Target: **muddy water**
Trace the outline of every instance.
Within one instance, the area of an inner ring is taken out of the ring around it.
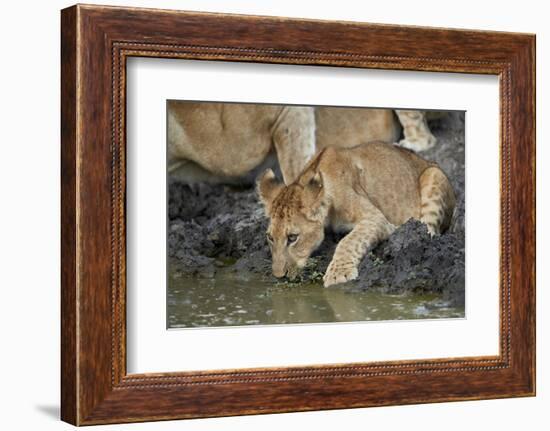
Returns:
[[[344,286],[325,288],[319,283],[311,283],[298,285],[278,284],[249,274],[244,278],[230,271],[219,271],[214,278],[197,278],[174,271],[169,274],[169,285],[167,301],[168,327],[172,328],[232,326],[301,323],[368,321],[413,319],[458,318],[464,317],[464,308],[449,307],[438,295],[409,294],[405,295],[390,295],[373,291],[361,292],[352,292]]]

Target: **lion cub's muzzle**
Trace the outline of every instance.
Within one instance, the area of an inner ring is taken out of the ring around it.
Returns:
[[[292,281],[298,276],[300,270],[297,266],[293,266],[286,264],[288,263],[276,264],[274,263],[272,267],[272,272],[274,277],[279,278],[283,278],[285,277]]]
[[[287,271],[285,266],[277,266],[273,265],[272,268],[272,272],[274,277],[278,278],[282,278],[286,276]]]

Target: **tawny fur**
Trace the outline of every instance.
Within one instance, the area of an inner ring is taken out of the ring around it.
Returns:
[[[397,227],[413,217],[423,221],[432,235],[441,232],[449,226],[455,205],[455,197],[452,187],[444,173],[436,164],[425,160],[405,149],[379,142],[372,142],[351,148],[340,148],[328,147],[322,150],[309,163],[296,181],[287,186],[277,182],[271,170],[266,171],[258,182],[258,191],[270,221],[267,234],[272,253],[274,275],[278,277],[287,276],[293,279],[305,265],[310,255],[323,241],[325,228],[349,232],[339,243],[324,276],[324,285],[328,286],[352,280],[358,276],[358,266],[369,248],[390,235]]]
[[[246,175],[261,166],[271,154],[275,153],[286,185],[292,183],[317,150],[328,146],[351,147],[374,140],[393,143],[398,139],[401,127],[393,111],[386,109],[307,107],[272,105],[168,101],[168,168],[171,176],[180,178],[186,182],[208,181],[213,182],[231,182]],[[421,125],[416,127],[425,131],[423,114],[409,115],[403,114],[403,118],[409,118],[404,130],[406,139],[411,130],[415,130],[414,121]],[[407,146],[419,149],[428,147],[421,140],[432,135],[427,129],[429,136],[415,131],[415,141]],[[397,111],[405,113],[414,111]]]
[[[424,151],[430,149],[436,145],[437,140],[430,130],[427,122],[427,118],[439,118],[430,112],[414,110],[395,110],[403,129],[404,138],[398,142],[400,146],[416,151]]]

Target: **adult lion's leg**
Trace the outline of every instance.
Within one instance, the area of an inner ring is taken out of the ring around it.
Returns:
[[[419,179],[420,194],[421,198],[420,219],[427,227],[431,235],[439,234],[445,231],[449,227],[455,206],[456,201],[453,189],[448,179],[441,169],[434,167],[430,167],[423,172]]]
[[[400,122],[403,127],[404,138],[398,143],[403,147],[416,151],[421,151],[430,149],[438,142],[431,132],[428,126],[425,113],[423,111],[413,110],[395,110]]]
[[[313,156],[315,152],[315,122],[314,109],[310,107],[285,107],[281,113],[273,129],[273,140],[276,151],[279,164],[285,184],[291,184],[299,175],[307,163]]]
[[[373,206],[363,220],[356,224],[352,231],[341,240],[338,244],[332,259],[323,278],[325,288],[326,287],[355,279],[358,275],[358,266],[369,248],[387,237],[395,230],[395,226],[389,222],[383,214]]]

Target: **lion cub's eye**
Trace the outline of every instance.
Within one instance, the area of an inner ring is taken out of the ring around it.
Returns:
[[[268,233],[266,233],[266,237],[268,241],[268,242],[272,243],[273,241],[273,237]]]
[[[287,243],[288,245],[292,244],[296,242],[298,238],[298,235],[296,234],[289,234],[287,237]]]

